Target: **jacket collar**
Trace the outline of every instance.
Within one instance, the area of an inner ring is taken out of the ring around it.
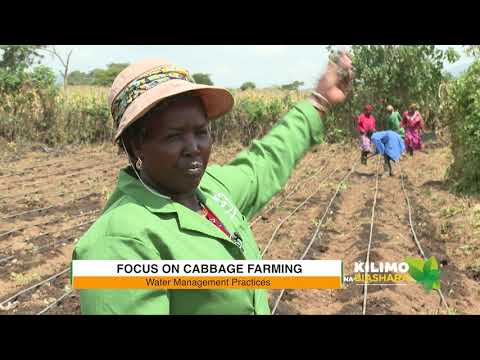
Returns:
[[[195,212],[179,203],[167,198],[160,197],[152,193],[147,189],[143,185],[134,175],[130,166],[120,170],[117,185],[117,190],[131,197],[137,202],[153,213],[159,214],[176,213],[178,218],[179,226],[182,230],[187,230],[200,232],[226,241],[233,242],[222,231],[209,221],[203,218],[201,214]],[[237,231],[238,225],[234,220],[233,212],[239,211],[235,209],[230,209],[230,214],[209,194],[206,188],[202,184],[203,180],[195,192],[201,202],[207,206],[219,219],[224,225],[228,232],[232,235]],[[107,204],[106,209],[117,199],[114,194]]]

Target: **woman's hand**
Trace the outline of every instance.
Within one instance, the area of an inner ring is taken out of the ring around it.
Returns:
[[[337,63],[329,63],[326,71],[319,80],[315,88],[315,92],[328,101],[329,105],[339,104],[345,101],[349,87],[353,78],[352,63],[351,58],[344,52],[340,52]],[[321,98],[315,97],[318,102]],[[323,106],[327,105],[320,101]]]

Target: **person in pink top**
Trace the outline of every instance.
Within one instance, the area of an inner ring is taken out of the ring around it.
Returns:
[[[361,156],[361,160],[362,164],[367,165],[367,158],[368,154],[372,152],[371,145],[371,141],[369,135],[376,131],[376,120],[372,113],[373,109],[373,105],[367,104],[364,109],[364,112],[360,114],[358,118],[357,129],[360,135]]]
[[[414,151],[422,149],[421,138],[421,132],[424,127],[423,120],[420,114],[417,110],[417,104],[413,104],[409,106],[409,111],[405,111],[400,126],[405,129],[405,144],[407,152],[412,156]]]

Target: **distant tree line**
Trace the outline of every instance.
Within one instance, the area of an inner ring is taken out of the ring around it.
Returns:
[[[72,71],[68,76],[68,85],[81,85],[104,86],[111,86],[114,80],[120,72],[130,65],[127,63],[111,63],[107,65],[106,69],[101,69],[97,68],[90,71],[91,72]]]

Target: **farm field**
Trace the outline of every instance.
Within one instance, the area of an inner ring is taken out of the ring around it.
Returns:
[[[265,259],[343,259],[346,273],[351,273],[354,261],[365,261],[370,238],[369,261],[403,261],[406,256],[421,256],[412,234],[406,195],[409,200],[413,228],[426,256],[434,255],[441,264],[441,289],[446,305],[436,291],[427,294],[421,286],[413,283],[407,286],[368,286],[366,301],[362,285],[350,284],[339,290],[286,290],[277,302],[281,291],[270,291],[270,302],[276,314],[362,314],[470,314],[480,314],[480,240],[480,201],[475,198],[465,198],[450,194],[444,184],[445,171],[451,160],[449,148],[431,141],[424,150],[416,154],[414,158],[404,157],[395,169],[395,177],[383,176],[383,164],[373,157],[366,166],[360,164],[358,150],[353,144],[324,144],[315,146],[299,163],[286,186],[250,223]],[[78,293],[70,289],[68,268],[74,243],[98,216],[115,183],[118,169],[126,165],[126,159],[111,145],[81,147],[70,153],[30,152],[3,168],[0,177],[0,314],[80,314]],[[243,148],[241,143],[213,148],[211,162],[223,164]]]

